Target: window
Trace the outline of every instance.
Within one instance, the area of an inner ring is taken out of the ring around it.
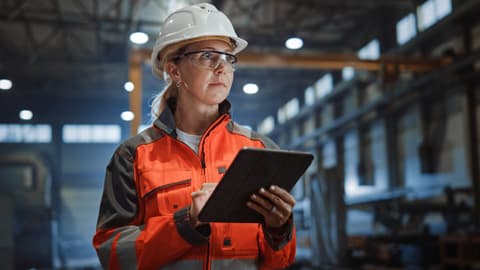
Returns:
[[[277,118],[279,123],[281,124],[285,123],[286,119],[285,109],[283,105],[282,107],[280,107],[277,111]]]
[[[397,42],[400,45],[404,44],[411,39],[416,35],[416,26],[415,17],[413,13],[410,13],[410,14],[406,16],[399,21],[396,26]]]
[[[439,20],[450,14],[452,11],[452,5],[451,0],[435,0],[436,12],[436,16],[438,21]]]
[[[355,75],[355,71],[353,67],[347,66],[342,69],[342,79],[345,81],[351,80],[354,76]]]
[[[62,134],[63,142],[68,143],[118,143],[121,138],[121,129],[119,125],[77,125],[72,124],[68,125],[64,125]]]
[[[380,56],[380,44],[378,40],[374,39],[371,41],[363,47],[358,51],[358,56],[360,59],[371,60],[375,60],[379,58]]]
[[[435,10],[435,5],[434,1],[430,0],[424,3],[417,8],[418,23],[418,27],[420,31],[422,31],[428,28],[433,25],[436,21]]]
[[[326,74],[315,83],[315,90],[317,99],[323,98],[325,96],[331,92],[333,88],[333,80],[332,75],[328,73],[329,74]]]
[[[299,102],[298,98],[294,98],[285,104],[285,114],[287,119],[290,119],[294,117],[298,114],[299,110]]]
[[[305,97],[305,105],[309,106],[310,105],[314,104],[315,100],[315,95],[314,88],[310,86],[306,89],[305,90],[304,99]]]
[[[3,143],[51,143],[52,139],[52,129],[50,125],[46,124],[0,124],[0,142]]]
[[[293,98],[280,108],[278,109],[277,113],[277,117],[279,124],[283,124],[284,123],[288,120],[296,116],[299,112],[300,108],[299,103],[299,99],[297,98]]]
[[[267,134],[274,130],[275,125],[275,121],[273,116],[269,116],[262,120],[258,126],[258,132],[262,134]]]
[[[423,31],[430,27],[434,24],[439,20],[443,18],[452,12],[452,7],[451,0],[428,0],[421,5],[417,7],[418,27],[419,31]]]

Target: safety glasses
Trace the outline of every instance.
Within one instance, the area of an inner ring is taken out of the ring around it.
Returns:
[[[199,51],[193,51],[182,54],[175,57],[175,60],[178,61],[184,58],[186,58],[193,64],[199,67],[207,69],[214,70],[218,68],[222,62],[224,65],[225,72],[233,72],[235,69],[235,63],[238,61],[236,56],[232,54],[226,52],[211,50],[201,50]]]

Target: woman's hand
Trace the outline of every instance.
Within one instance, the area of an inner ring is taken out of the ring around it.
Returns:
[[[190,218],[191,222],[194,227],[204,224],[204,223],[198,221],[198,215],[200,211],[204,206],[206,202],[209,198],[215,188],[217,184],[215,183],[204,183],[201,188],[200,190],[191,193],[192,200],[192,204],[190,208]]]
[[[277,186],[272,185],[268,190],[263,188],[260,189],[259,192],[251,195],[251,201],[247,202],[247,206],[261,214],[264,217],[266,226],[273,228],[280,228],[287,222],[291,215],[296,202],[294,198],[291,194],[285,190]]]

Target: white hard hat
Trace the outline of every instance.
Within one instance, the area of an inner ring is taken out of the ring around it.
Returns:
[[[163,78],[163,67],[161,62],[162,56],[158,54],[169,45],[187,40],[204,37],[224,37],[229,38],[235,42],[234,46],[233,55],[244,49],[248,45],[247,41],[238,37],[230,21],[223,12],[219,11],[215,6],[207,3],[202,3],[185,7],[170,14],[165,20],[154,46],[151,57],[153,74],[160,78]]]

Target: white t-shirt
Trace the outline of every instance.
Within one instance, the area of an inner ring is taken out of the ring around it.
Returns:
[[[188,145],[194,152],[198,154],[199,142],[200,144],[201,136],[199,135],[195,135],[189,134],[185,132],[180,130],[181,129],[176,128],[177,138],[178,139]]]

